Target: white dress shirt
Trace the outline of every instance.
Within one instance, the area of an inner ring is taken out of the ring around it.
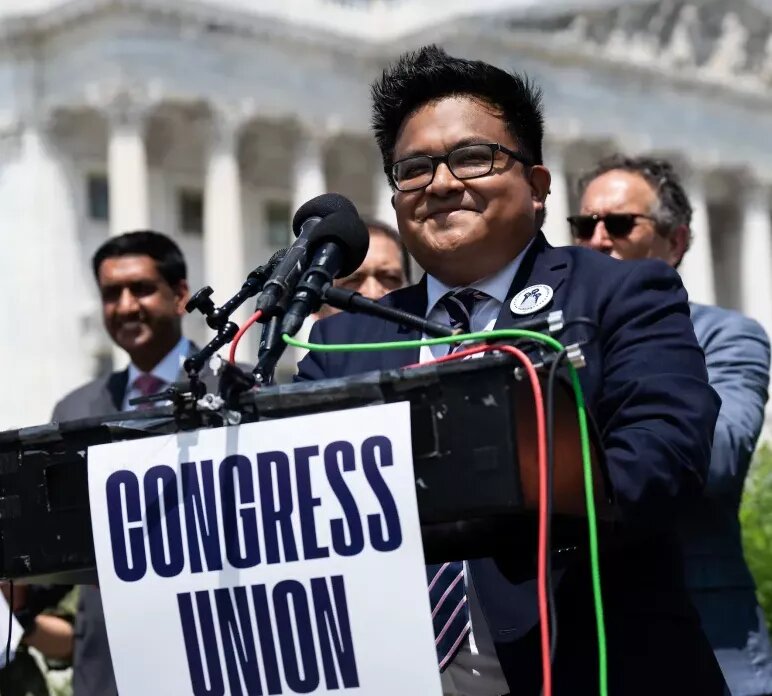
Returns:
[[[166,385],[174,383],[177,379],[184,362],[189,355],[191,343],[187,338],[182,337],[174,347],[149,373],[164,381]],[[129,405],[129,400],[143,395],[134,386],[136,379],[144,373],[132,361],[128,368],[128,382],[122,405],[122,410],[132,410],[137,407]]]
[[[509,693],[509,689],[498,659],[488,626],[481,609],[467,564],[464,561],[464,576],[471,622],[471,630],[467,641],[462,645],[453,661],[441,675],[443,693],[449,696],[496,696]],[[489,294],[490,299],[477,303],[470,316],[471,332],[487,331],[492,329],[523,258],[532,241],[518,256],[497,273],[468,286]],[[427,275],[427,319],[450,325],[450,318],[446,310],[438,302],[443,295],[460,287],[451,288],[432,276]],[[447,345],[423,346],[420,352],[420,362],[427,362],[445,355],[448,349]]]

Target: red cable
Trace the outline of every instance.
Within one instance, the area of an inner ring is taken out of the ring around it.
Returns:
[[[538,564],[537,578],[543,681],[543,696],[552,696],[552,678],[550,654],[550,631],[546,579],[547,558],[548,552],[546,539],[547,521],[547,476],[546,431],[543,393],[535,368],[526,354],[518,348],[508,345],[482,345],[458,351],[425,363],[418,363],[407,366],[411,368],[453,361],[479,353],[500,351],[513,355],[519,359],[528,374],[534,396],[538,448],[539,484]]]
[[[249,318],[237,332],[230,346],[229,358],[229,362],[233,364],[235,363],[235,355],[238,344],[246,331],[257,321],[261,318],[263,311],[258,309],[254,314],[249,317]]]

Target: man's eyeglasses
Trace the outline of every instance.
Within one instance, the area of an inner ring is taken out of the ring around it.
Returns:
[[[419,155],[405,158],[394,163],[391,168],[391,176],[397,189],[403,192],[419,190],[429,185],[433,180],[437,167],[441,163],[445,163],[453,175],[460,180],[472,179],[487,176],[493,169],[495,152],[500,151],[529,167],[529,162],[524,156],[498,143],[484,143],[459,147],[441,156]]]
[[[609,213],[605,215],[594,214],[590,215],[575,215],[567,218],[571,228],[572,235],[577,239],[586,241],[593,237],[598,222],[602,221],[610,237],[615,238],[623,238],[630,234],[639,218],[655,220],[654,217],[642,214],[624,213]]]

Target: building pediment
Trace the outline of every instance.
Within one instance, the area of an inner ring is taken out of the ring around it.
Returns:
[[[736,88],[769,87],[772,83],[772,4],[766,0],[660,0],[656,2],[622,2],[615,6],[600,7],[586,3],[553,13],[543,12],[538,15],[512,17],[506,24],[507,30],[517,35],[544,42],[555,49],[587,54],[613,61],[677,72],[680,77],[690,76],[701,81],[717,81]]]

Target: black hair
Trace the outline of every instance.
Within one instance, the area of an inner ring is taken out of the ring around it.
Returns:
[[[390,225],[378,219],[365,216],[362,216],[362,220],[365,224],[370,234],[381,234],[387,237],[397,245],[400,251],[403,272],[408,283],[411,283],[411,278],[410,257],[406,248],[402,241],[398,231]]]
[[[692,220],[692,207],[680,178],[670,162],[665,159],[644,156],[632,157],[618,153],[603,158],[592,171],[583,174],[579,180],[579,193],[583,194],[590,182],[602,175],[615,170],[637,174],[652,188],[657,196],[657,205],[650,213],[655,220],[659,234],[667,235],[682,226],[690,228]],[[691,230],[686,249],[691,243]]]
[[[508,131],[516,141],[520,151],[530,164],[541,164],[543,131],[542,92],[526,76],[508,72],[484,62],[451,57],[441,47],[430,45],[413,52],[404,53],[371,85],[372,106],[372,126],[382,155],[384,167],[391,183],[391,169],[397,135],[405,119],[423,105],[450,96],[472,96],[500,111]]]
[[[92,259],[92,266],[95,277],[99,279],[99,270],[103,261],[110,258],[132,255],[145,255],[151,257],[155,262],[159,273],[171,287],[176,287],[179,282],[187,278],[187,270],[184,256],[175,242],[164,234],[150,230],[143,230],[125,233],[109,239],[98,248]]]

